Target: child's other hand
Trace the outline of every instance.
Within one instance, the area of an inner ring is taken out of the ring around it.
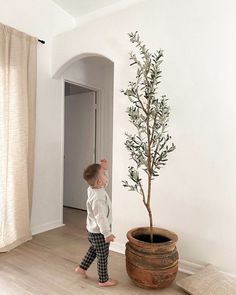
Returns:
[[[108,168],[107,160],[106,159],[102,159],[100,162],[101,167],[105,170],[109,169]]]
[[[109,236],[105,238],[105,240],[107,243],[112,242],[113,242],[116,237],[112,234],[110,235]]]

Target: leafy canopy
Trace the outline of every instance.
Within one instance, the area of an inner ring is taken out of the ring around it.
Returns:
[[[145,195],[143,189],[142,180],[139,173],[140,169],[144,170],[151,180],[158,176],[160,168],[166,164],[168,154],[176,149],[174,143],[170,143],[171,137],[167,131],[170,112],[170,108],[167,104],[168,100],[165,95],[159,97],[157,94],[158,86],[161,76],[160,64],[162,63],[163,51],[161,50],[151,53],[144,43],[140,39],[138,32],[129,34],[130,41],[135,45],[138,50],[138,55],[132,52],[130,54],[131,65],[137,68],[135,81],[129,83],[127,89],[122,91],[128,98],[131,103],[127,109],[129,120],[136,128],[136,134],[126,133],[126,138],[125,145],[130,153],[131,159],[135,162],[135,166],[128,166],[129,183],[127,180],[123,181],[123,186],[128,188],[132,191],[136,191],[142,195],[145,202]]]

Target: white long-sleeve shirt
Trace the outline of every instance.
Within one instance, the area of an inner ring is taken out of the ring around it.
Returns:
[[[90,185],[87,190],[88,196],[86,204],[87,210],[87,214],[86,227],[89,232],[96,233],[101,233],[103,234],[105,238],[112,234],[111,230],[112,216],[112,208],[110,199],[104,187],[98,189],[94,189]]]

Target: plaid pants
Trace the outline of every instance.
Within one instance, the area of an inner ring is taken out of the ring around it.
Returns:
[[[91,245],[83,259],[80,264],[80,267],[86,271],[95,259],[97,256],[97,267],[99,279],[99,282],[103,283],[107,281],[109,279],[107,267],[108,263],[109,247],[110,243],[106,243],[103,234],[99,233],[94,233],[88,232],[88,239],[91,244]]]

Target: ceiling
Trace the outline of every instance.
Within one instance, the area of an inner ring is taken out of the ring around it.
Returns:
[[[122,2],[122,0],[53,0],[53,1],[69,14],[74,17],[80,17],[108,6]]]

